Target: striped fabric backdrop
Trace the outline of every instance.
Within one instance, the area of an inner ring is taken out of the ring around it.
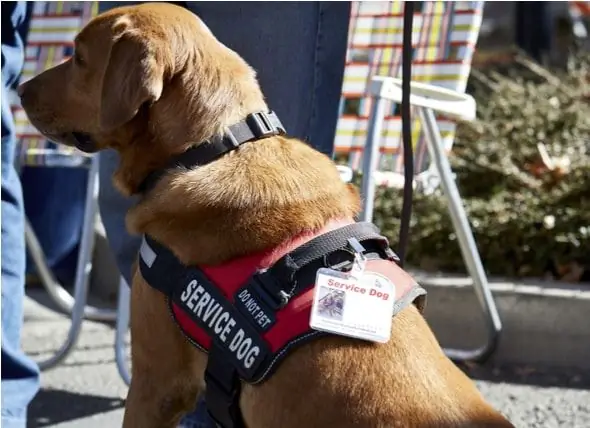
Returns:
[[[362,1],[353,3],[349,37],[349,43],[336,140],[336,153],[349,154],[350,165],[355,169],[360,168],[361,152],[366,142],[368,117],[371,109],[372,100],[367,96],[366,89],[373,75],[400,76],[403,22],[403,2],[390,2]],[[473,54],[481,23],[484,2],[462,2],[428,1],[419,3],[419,10],[415,13],[412,39],[414,51],[413,56],[412,80],[438,85],[461,92],[465,91]],[[401,154],[401,123],[398,106],[391,104],[383,128],[380,169],[398,172],[403,171],[403,160]],[[428,163],[426,146],[419,122],[416,118],[413,124],[413,142],[415,146],[415,172],[425,171]],[[439,124],[446,149],[450,150],[453,142],[455,126],[452,122],[439,117]]]
[[[395,76],[400,74],[403,15],[403,1],[384,2],[353,2],[350,26],[349,44],[336,141],[336,150],[340,153],[350,153],[355,165],[360,159],[360,151],[365,144],[367,119],[372,102],[366,96],[365,90],[370,79],[374,74]],[[413,33],[414,55],[413,80],[432,83],[460,91],[464,91],[470,68],[470,63],[480,26],[483,2],[453,2],[431,1],[421,3],[421,10],[415,15]],[[44,70],[65,60],[72,54],[74,37],[81,28],[97,12],[98,2],[65,1],[45,2],[35,2],[26,49],[24,70],[21,81],[25,81]],[[50,144],[29,123],[22,109],[15,105],[15,119],[21,143],[21,162],[30,165],[46,164],[49,160],[43,154],[43,150]],[[399,170],[401,163],[399,152],[401,123],[392,105],[391,116],[387,118],[384,128],[383,154],[384,161],[390,161],[388,169]],[[425,162],[425,148],[419,126],[416,120],[414,130],[417,170],[422,170]],[[439,122],[448,150],[452,145],[454,124],[441,118]],[[59,150],[66,155],[73,152],[60,146]]]
[[[574,12],[573,13],[581,17],[586,17],[586,18],[590,17],[590,1],[586,0],[587,1],[569,1],[570,7]]]
[[[68,59],[73,51],[73,41],[76,35],[89,19],[98,12],[98,2],[54,1],[34,1],[25,54],[25,59],[21,82],[25,82],[39,73]],[[47,165],[54,164],[58,165],[79,164],[79,160],[68,155],[76,153],[75,149],[59,146],[58,151],[45,149],[55,149],[56,145],[47,141],[29,122],[21,107],[14,105],[13,110],[15,118],[17,135],[20,141],[19,164],[24,165]]]
[[[569,1],[569,15],[572,21],[573,31],[577,37],[585,38],[584,44],[586,47],[590,47],[589,33],[590,27],[590,0],[585,1]]]

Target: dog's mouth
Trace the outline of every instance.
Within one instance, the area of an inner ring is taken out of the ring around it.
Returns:
[[[58,133],[41,131],[42,134],[50,140],[56,143],[75,147],[81,151],[89,154],[97,152],[100,149],[90,134],[76,131]]]
[[[86,153],[93,153],[97,152],[99,148],[93,138],[89,134],[75,131],[70,133],[74,141],[74,145],[80,150]]]

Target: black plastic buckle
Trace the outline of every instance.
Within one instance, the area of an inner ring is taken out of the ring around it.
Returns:
[[[240,146],[241,142],[236,139],[236,138],[231,131],[230,129],[223,137],[223,141],[228,150],[232,150],[237,148]]]
[[[390,248],[388,239],[385,237],[380,237],[382,238],[377,241],[381,244],[383,252],[385,256],[388,260],[393,262],[399,265],[400,259],[396,253]]]
[[[276,128],[273,124],[269,116],[266,112],[258,112],[251,114],[246,117],[246,122],[254,135],[256,139],[258,139],[274,135],[276,135],[278,132]]]
[[[280,283],[272,276],[268,273],[257,273],[252,276],[249,282],[249,289],[255,292],[271,310],[277,311],[287,305],[292,296],[284,290]]]
[[[386,247],[384,251],[387,258],[391,261],[397,263],[395,264],[399,264],[400,260],[399,256],[390,248],[388,247]]]
[[[347,242],[349,248],[351,248],[354,253],[360,255],[362,255],[367,251],[357,239],[353,237],[354,238],[349,238]]]

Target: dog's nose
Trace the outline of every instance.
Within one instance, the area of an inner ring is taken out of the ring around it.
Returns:
[[[17,93],[19,97],[22,97],[25,91],[26,87],[26,83],[21,83],[17,88]]]

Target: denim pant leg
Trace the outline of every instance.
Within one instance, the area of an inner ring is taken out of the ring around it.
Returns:
[[[7,95],[8,90],[20,74],[23,63],[23,46],[17,28],[23,24],[26,12],[26,2],[6,2],[2,7],[2,83],[3,87],[2,106],[2,119],[1,216],[2,220],[1,289],[2,328],[1,349],[1,426],[8,428],[25,428],[27,407],[39,389],[39,371],[37,365],[25,355],[20,346],[20,336],[23,319],[23,307],[26,258],[24,236],[24,211],[20,179],[14,167],[15,143],[15,129]]]
[[[257,72],[259,81],[270,108],[277,112],[290,135],[304,140],[325,154],[332,155],[343,75],[349,22],[350,2],[185,2],[187,8],[199,15],[220,41],[241,55]],[[101,168],[100,173],[101,187],[99,199],[102,219],[119,267],[128,280],[140,243],[139,237],[130,237],[125,231],[124,222],[125,212],[134,202],[117,194],[111,183],[111,176],[118,162],[116,153],[108,151],[101,153]],[[208,427],[202,401],[196,412],[189,415],[181,422],[184,427]],[[99,9],[104,10],[121,5],[121,2],[101,2]]]
[[[332,156],[339,101],[341,94],[350,11],[350,3],[346,2],[186,2],[188,8],[200,17],[220,41],[243,57],[255,70],[269,108],[275,111],[291,136],[304,140],[323,153]]]

